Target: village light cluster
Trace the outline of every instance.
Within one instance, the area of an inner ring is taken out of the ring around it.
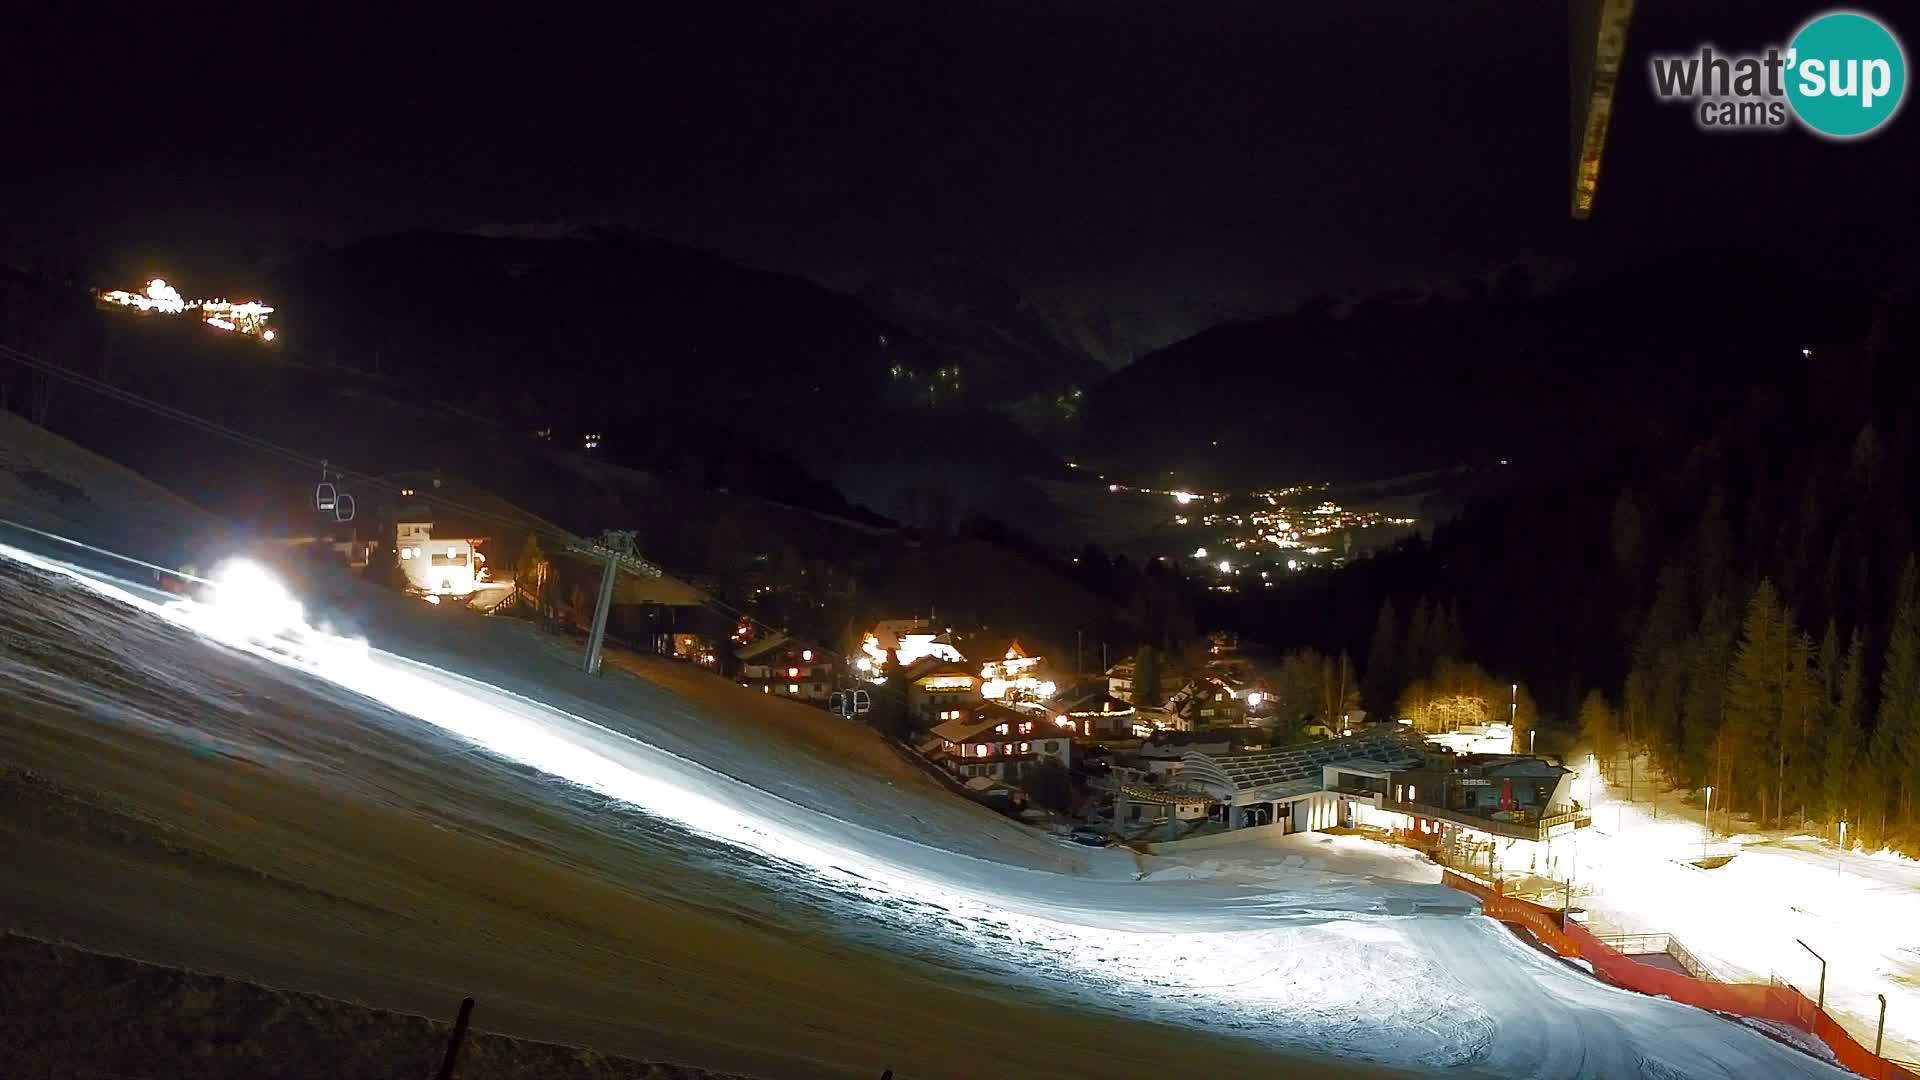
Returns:
[[[139,293],[122,290],[108,290],[98,293],[98,299],[104,303],[133,308],[140,311],[164,314],[180,314],[195,308],[204,323],[217,329],[258,337],[269,343],[277,338],[277,332],[265,325],[275,308],[257,301],[230,302],[223,299],[185,300],[174,286],[156,277]]]
[[[1322,497],[1310,507],[1303,505],[1301,497],[1323,489],[1325,485],[1304,485],[1249,494],[1254,505],[1245,509],[1219,508],[1198,517],[1198,526],[1224,532],[1223,544],[1235,551],[1249,552],[1257,562],[1260,550],[1295,551],[1308,556],[1332,555],[1333,549],[1326,540],[1337,534],[1382,527],[1410,527],[1416,524],[1415,518],[1390,516],[1378,512],[1350,510]],[[1226,576],[1234,572],[1235,562],[1213,557],[1213,567]],[[1192,551],[1193,559],[1210,560],[1209,548],[1201,545]],[[1286,568],[1294,571],[1314,560],[1287,559]],[[1197,524],[1187,515],[1174,515],[1174,525]],[[1222,496],[1213,496],[1212,502],[1224,502]]]

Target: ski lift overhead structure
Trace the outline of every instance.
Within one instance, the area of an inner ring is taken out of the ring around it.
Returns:
[[[603,535],[600,542],[582,541],[570,542],[565,549],[570,552],[603,561],[604,567],[583,667],[587,674],[597,674],[600,670],[605,631],[616,580],[621,571],[645,578],[659,578],[664,576],[661,568],[639,557],[634,549],[632,533],[609,532]]]

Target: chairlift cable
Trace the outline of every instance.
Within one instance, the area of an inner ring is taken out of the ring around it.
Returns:
[[[45,360],[1,343],[0,356],[26,367],[131,406],[298,465],[331,471],[337,476],[371,488],[399,494],[403,488],[397,482],[343,468],[328,459],[317,458],[249,434],[85,374]],[[559,538],[568,546],[592,547],[597,545],[529,513],[524,520],[470,507],[444,496],[416,494],[409,496],[480,520]],[[708,593],[704,605],[767,632],[785,634],[787,629],[769,623]],[[905,690],[870,683],[872,694],[887,693],[905,703]],[[818,650],[842,662],[842,668],[849,668],[855,657],[824,646]],[[138,561],[47,533],[52,538],[133,562]],[[653,559],[643,561],[668,572]],[[154,567],[185,578],[170,569]]]

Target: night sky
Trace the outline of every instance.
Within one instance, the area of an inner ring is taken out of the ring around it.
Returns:
[[[993,272],[1058,303],[1138,309],[1201,300],[1252,310],[1279,309],[1312,293],[1477,271],[1517,255],[1571,256],[1731,242],[1778,250],[1830,243],[1870,259],[1913,230],[1917,120],[1909,108],[1885,134],[1852,146],[1823,143],[1799,132],[1710,138],[1646,91],[1644,51],[1780,41],[1818,4],[1640,5],[1596,218],[1583,226],[1568,220],[1567,19],[1559,1],[1473,2],[892,3],[637,5],[623,17],[553,5],[507,19],[468,12],[434,19],[329,6],[293,18],[253,13],[231,23],[197,8],[53,26],[3,74],[17,153],[4,175],[6,233],[13,256],[55,249],[126,274],[172,265],[230,278],[305,246],[402,229],[568,220],[622,222],[675,241],[845,289],[947,260]],[[1913,4],[1872,6],[1909,37],[1920,40]]]

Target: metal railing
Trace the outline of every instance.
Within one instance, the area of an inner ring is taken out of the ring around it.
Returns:
[[[1563,812],[1537,817],[1522,810],[1511,812],[1512,816],[1504,820],[1493,817],[1495,810],[1480,810],[1476,808],[1447,808],[1423,803],[1399,801],[1384,796],[1381,801],[1381,809],[1416,816],[1448,821],[1482,831],[1519,839],[1541,840],[1546,838],[1548,829],[1586,817],[1589,812],[1578,808],[1568,808]]]
[[[1664,955],[1672,959],[1693,978],[1705,981],[1720,981],[1715,975],[1675,938],[1666,933],[1646,933],[1642,934],[1597,935],[1598,940],[1628,957],[1647,955]]]

